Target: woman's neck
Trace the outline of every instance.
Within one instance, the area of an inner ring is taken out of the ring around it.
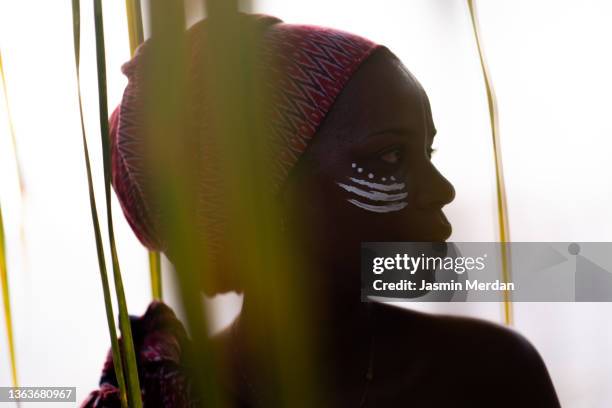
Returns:
[[[363,386],[363,380],[368,369],[370,350],[371,334],[368,304],[359,302],[349,305],[330,302],[327,307],[318,307],[313,315],[302,318],[303,326],[297,329],[309,336],[309,342],[304,344],[314,345],[311,350],[312,354],[310,361],[314,366],[319,378],[327,377],[322,383],[335,393],[339,390],[357,395]],[[279,331],[276,327],[270,327],[271,319],[257,312],[256,305],[245,295],[241,313],[224,336],[230,353],[229,358],[234,371],[232,376],[240,385],[236,388],[239,393],[257,393],[257,389],[265,386],[264,374],[275,367],[274,358],[280,356],[276,348],[295,333]],[[305,330],[309,319],[313,322],[310,330]],[[307,353],[306,348],[298,351]],[[301,374],[295,371],[296,377]],[[271,367],[261,367],[268,364]]]

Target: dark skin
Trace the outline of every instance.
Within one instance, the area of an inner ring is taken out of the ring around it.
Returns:
[[[318,307],[314,312],[325,354],[321,362],[322,371],[331,373],[328,384],[335,406],[357,407],[363,398],[370,355],[372,359],[373,378],[368,387],[365,406],[378,407],[525,407],[558,407],[559,403],[545,366],[537,351],[521,335],[500,326],[475,319],[429,315],[381,304],[367,304],[360,301],[360,243],[366,241],[444,241],[450,236],[451,227],[441,209],[454,199],[454,188],[437,170],[431,162],[432,143],[436,132],[428,99],[421,86],[400,62],[386,49],[376,51],[357,71],[343,90],[287,183],[282,195],[287,217],[287,233],[301,237],[300,245],[308,259],[314,260],[313,289]],[[393,178],[407,185],[407,206],[401,210],[387,213],[371,212],[348,203],[348,193],[337,185],[355,174],[354,163],[381,178]],[[232,330],[218,335],[217,340],[240,345],[242,336],[248,336],[249,294],[245,293],[243,311]],[[253,370],[242,366],[243,371],[252,375]]]

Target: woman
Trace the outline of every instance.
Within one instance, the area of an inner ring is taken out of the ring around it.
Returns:
[[[429,315],[376,303],[361,303],[359,275],[361,241],[446,241],[452,230],[441,209],[455,198],[453,188],[431,163],[432,145],[436,132],[428,99],[420,84],[389,50],[358,36],[325,28],[284,24],[275,18],[243,16],[262,28],[262,55],[273,57],[272,71],[281,73],[272,84],[272,112],[266,116],[278,147],[276,165],[285,234],[299,237],[299,246],[315,272],[310,280],[317,293],[313,315],[322,352],[319,365],[328,375],[324,382],[329,406],[397,407],[402,406],[431,407],[518,406],[553,407],[560,406],[548,373],[537,351],[516,332],[475,319]],[[142,120],[142,73],[146,62],[147,44],[123,69],[130,80],[122,102],[111,118],[114,186],[130,225],[145,246],[166,251],[172,246],[158,231],[157,225],[159,216],[141,185],[152,181],[141,179],[139,149],[146,137]],[[153,303],[144,316],[133,322],[145,406],[197,406],[180,351],[189,340],[171,310],[161,303]],[[225,384],[236,406],[263,406],[272,386],[266,382],[263,368],[249,363],[248,339],[254,334],[258,321],[247,289],[240,318],[212,340],[220,353],[230,357],[230,374]],[[90,407],[115,406],[118,391],[109,354],[100,387],[83,405]],[[205,21],[189,29],[187,38],[205,38]],[[217,286],[214,292],[242,289],[239,283],[231,280]],[[225,210],[203,203],[211,219]],[[216,182],[208,177],[201,184],[209,195]],[[192,56],[204,51],[198,41],[190,41]],[[205,221],[202,228],[208,234],[222,234]],[[196,131],[197,138],[214,139],[214,134]]]

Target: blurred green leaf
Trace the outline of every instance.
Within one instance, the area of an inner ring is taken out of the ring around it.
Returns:
[[[213,352],[207,328],[206,319],[202,309],[200,276],[207,273],[206,246],[202,244],[194,223],[193,186],[197,184],[189,167],[193,164],[181,157],[181,137],[168,137],[168,135],[183,135],[186,127],[184,114],[188,111],[186,66],[187,54],[185,36],[185,13],[183,1],[152,0],[150,4],[151,32],[147,64],[147,74],[145,78],[147,133],[147,173],[155,183],[155,201],[163,208],[164,218],[161,227],[163,236],[173,243],[172,260],[176,269],[182,305],[185,313],[193,347],[185,350],[186,360],[198,362],[189,366],[189,374],[201,406],[225,407],[224,398],[219,383],[219,365]]]
[[[0,53],[0,77],[2,84],[4,92],[4,96],[5,106],[7,113],[7,117],[13,152],[15,159],[16,169],[20,190],[23,198],[25,192],[25,182],[23,178],[23,174],[22,170],[20,157],[18,153],[18,150],[16,138],[8,96],[7,84],[3,66],[3,60],[1,50]]]

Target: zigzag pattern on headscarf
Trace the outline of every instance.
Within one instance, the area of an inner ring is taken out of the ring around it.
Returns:
[[[358,67],[378,46],[369,40],[342,31],[314,26],[286,24],[269,17],[254,17],[264,20],[267,25],[259,52],[263,61],[275,63],[261,67],[269,73],[265,77],[274,82],[266,85],[272,91],[269,118],[269,125],[278,156],[274,164],[275,182],[280,187],[313,138],[337,97]],[[110,118],[111,125],[113,184],[127,220],[142,244],[151,249],[166,250],[165,242],[158,234],[156,218],[160,216],[157,210],[150,206],[145,194],[145,176],[142,144],[146,141],[143,104],[142,56],[148,47],[146,43],[138,49],[134,58],[123,66],[122,70],[129,80],[121,104]],[[207,242],[212,242],[215,247],[222,244],[214,238],[220,234],[223,227],[222,207],[223,199],[213,192],[215,184],[220,182],[218,170],[211,166],[199,175],[201,188],[198,197],[200,208],[197,221],[208,236]],[[189,129],[198,133],[198,137],[210,139],[206,143],[214,142],[214,136],[207,133],[208,127],[206,123],[199,123]],[[205,112],[206,96],[194,100],[193,112]],[[198,42],[191,42],[191,58],[197,61],[201,50],[196,49]],[[190,36],[202,27],[202,23],[198,23],[187,31]],[[199,153],[202,157],[214,151],[201,148]],[[191,80],[196,80],[201,73],[190,71]]]

